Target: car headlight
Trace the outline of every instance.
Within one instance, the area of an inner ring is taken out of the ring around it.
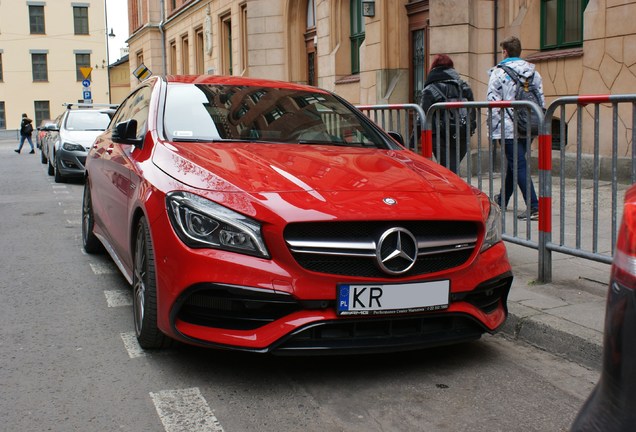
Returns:
[[[492,200],[488,201],[484,200],[484,205],[489,205],[488,215],[486,221],[486,233],[483,245],[482,246],[480,252],[484,251],[496,244],[502,241],[502,231],[501,208]]]
[[[62,148],[67,151],[86,151],[85,147],[82,145],[73,143],[65,142],[62,144]]]
[[[167,194],[166,201],[170,221],[176,233],[185,244],[194,248],[213,248],[262,257],[269,258],[269,254],[262,238],[260,223],[250,218],[202,197],[188,192],[177,191]]]

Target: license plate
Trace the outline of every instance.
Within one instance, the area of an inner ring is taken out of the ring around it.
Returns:
[[[338,284],[338,306],[337,311],[339,315],[364,315],[406,313],[440,310],[448,308],[449,301],[450,281],[446,280],[400,284]]]

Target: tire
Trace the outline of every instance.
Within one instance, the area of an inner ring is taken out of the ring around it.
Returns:
[[[55,168],[53,167],[51,159],[49,157],[48,162],[48,171],[47,171],[49,176],[53,176],[55,173]]]
[[[94,227],[94,218],[93,214],[91,194],[89,186],[89,180],[86,179],[83,196],[82,211],[82,241],[84,250],[89,254],[95,254],[103,252],[104,248],[100,241],[95,235],[93,231]]]
[[[43,164],[47,164],[47,159],[42,149],[40,150],[41,158],[41,163]]]
[[[135,331],[139,345],[145,349],[156,349],[166,347],[170,345],[171,340],[158,329],[157,322],[157,298],[156,285],[155,262],[151,235],[145,218],[141,217],[137,225],[135,240],[133,275],[133,308]]]
[[[66,180],[62,175],[59,168],[60,167],[60,163],[56,155],[55,160],[54,179],[56,183],[64,183],[67,181]]]

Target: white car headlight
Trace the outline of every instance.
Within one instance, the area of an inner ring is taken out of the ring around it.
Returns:
[[[85,152],[86,148],[82,145],[68,142],[64,142],[62,145],[62,148],[67,151],[81,151]]]
[[[250,218],[202,197],[188,192],[177,191],[167,194],[166,201],[167,209],[171,223],[176,233],[185,244],[194,248],[213,248],[262,257],[269,258],[269,254],[262,238],[260,223]]]

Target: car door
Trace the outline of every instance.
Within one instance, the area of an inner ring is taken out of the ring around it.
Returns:
[[[140,88],[127,99],[121,113],[117,113],[110,126],[111,132],[108,141],[102,144],[104,150],[100,157],[99,170],[100,179],[99,184],[100,198],[104,206],[102,215],[108,231],[109,241],[126,269],[130,272],[132,268],[132,257],[129,238],[131,232],[130,225],[131,221],[130,204],[137,191],[138,181],[133,153],[141,150],[130,144],[115,143],[112,139],[112,131],[118,123],[135,119],[138,125],[136,138],[144,139],[147,129],[147,119],[152,88],[148,85]]]

